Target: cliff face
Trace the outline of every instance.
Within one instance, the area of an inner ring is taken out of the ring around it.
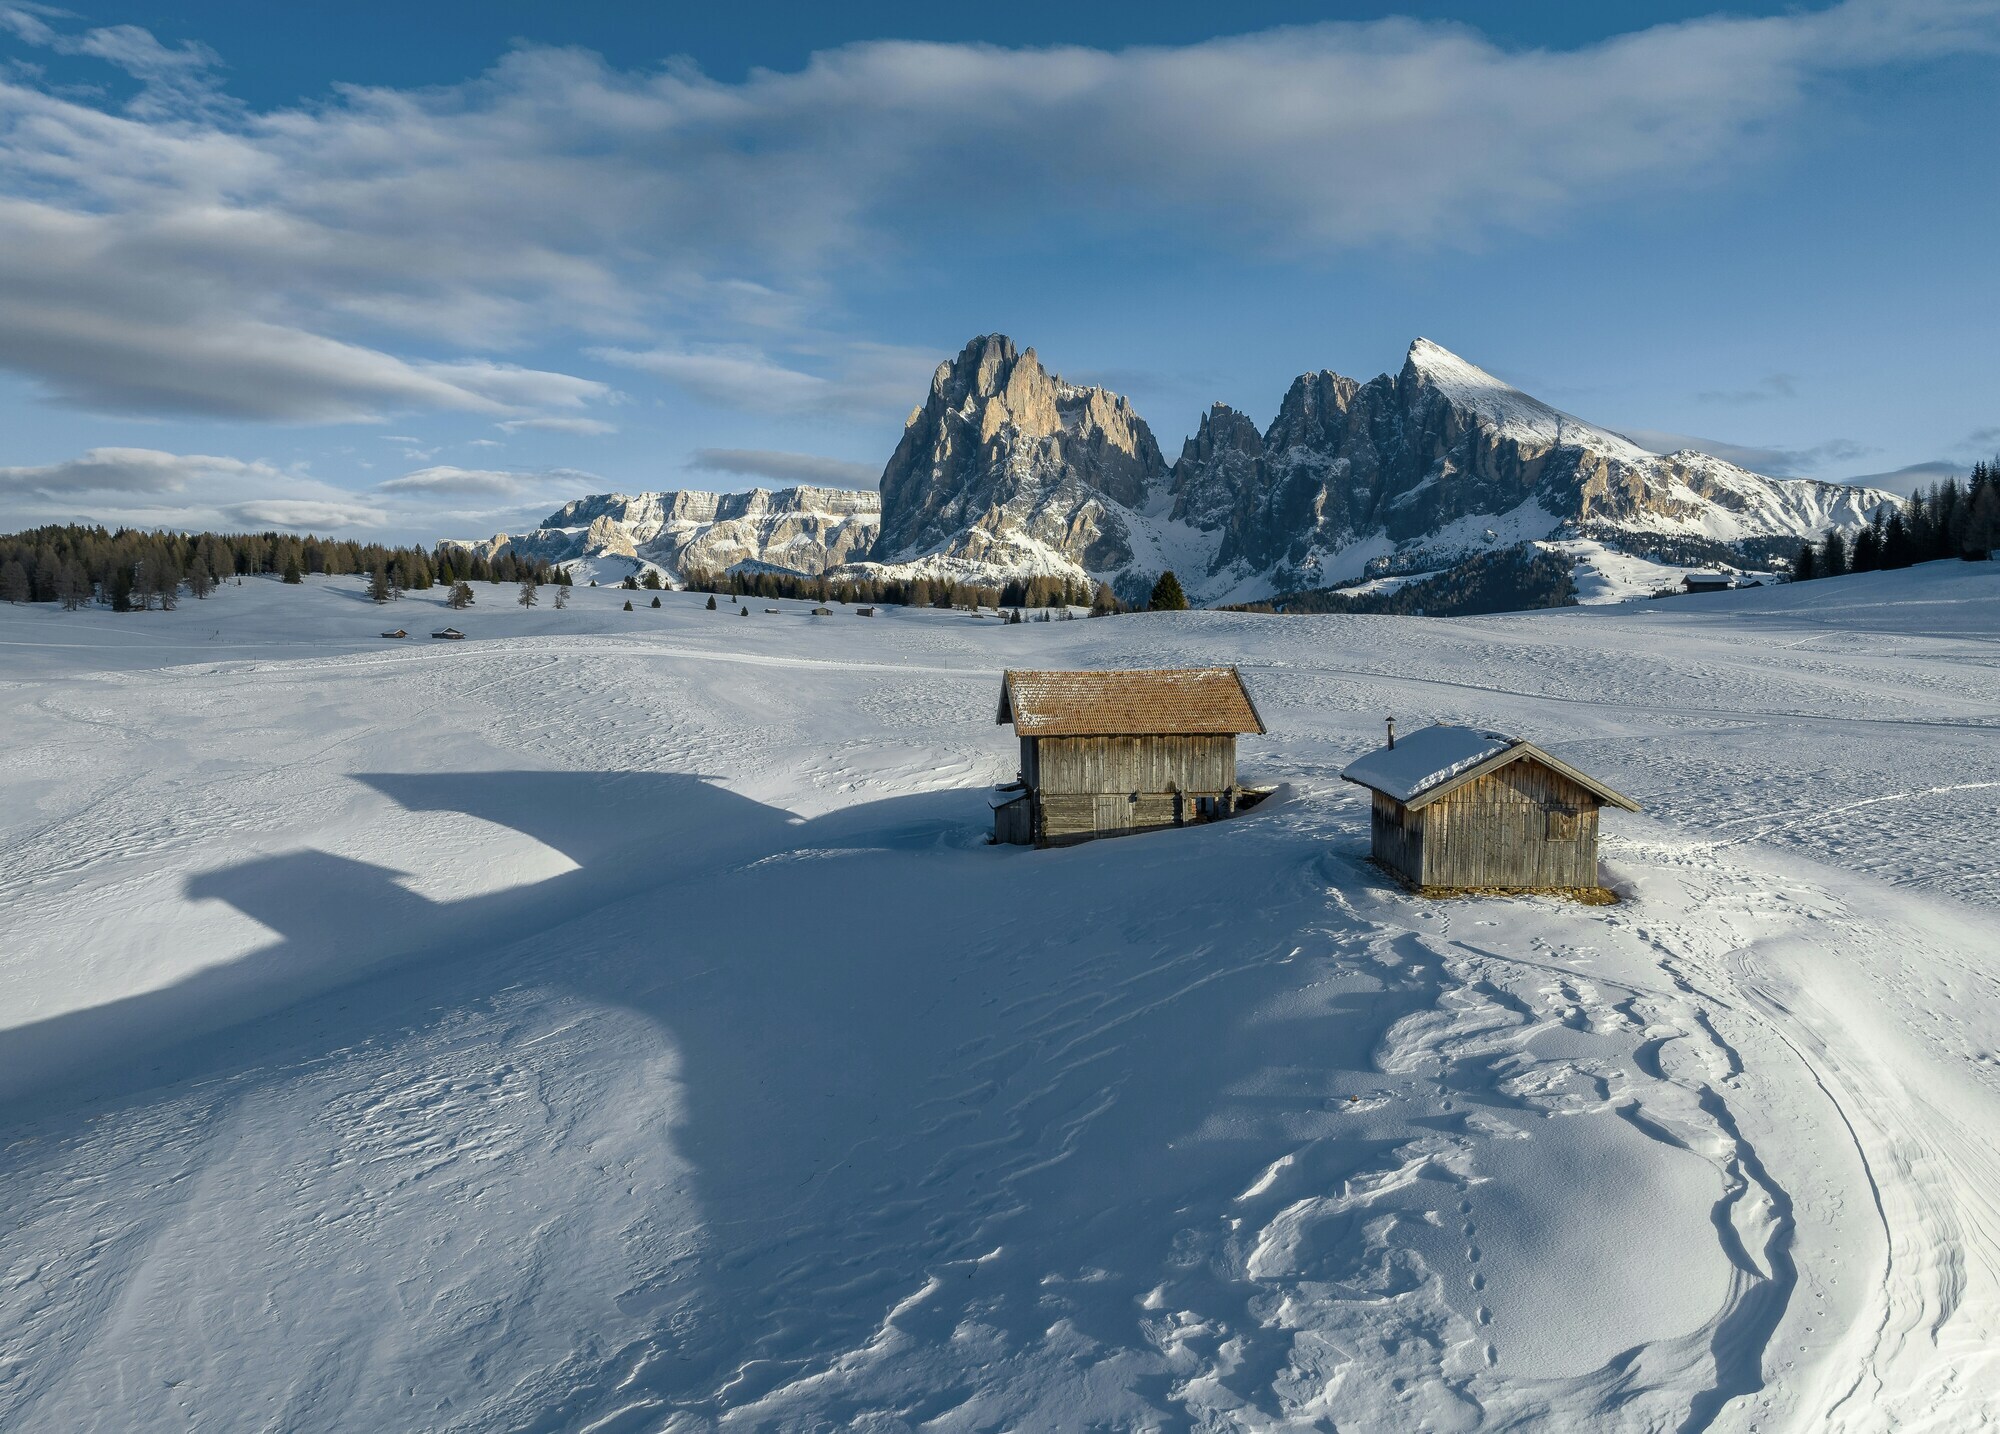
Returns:
[[[939,365],[925,401],[912,415],[880,481],[883,523],[873,558],[888,565],[929,558],[1035,572],[1077,566],[1096,573],[1121,568],[1133,559],[1128,522],[1119,510],[1143,508],[1165,476],[1167,467],[1148,427],[1123,397],[1099,388],[1068,385],[1044,369],[1032,349],[1020,353],[1004,335],[975,338],[956,358]]]
[[[494,538],[485,548],[494,553],[503,546],[553,562],[596,557],[614,557],[653,563],[676,579],[690,567],[720,571],[745,562],[766,564],[812,575],[868,555],[880,528],[880,495],[862,491],[801,487],[728,494],[687,491],[597,495],[568,502],[532,533]]]

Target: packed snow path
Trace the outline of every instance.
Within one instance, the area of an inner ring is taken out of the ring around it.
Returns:
[[[464,644],[388,643],[356,583],[248,583],[169,615],[0,610],[0,1201],[0,1428],[25,1429],[1319,1428],[1956,1431],[2000,1428],[2000,917],[2000,575],[1946,564],[1801,588],[1468,621],[1183,615],[1009,627],[946,613],[742,617],[679,594],[629,615],[607,589],[525,614],[483,588]],[[982,784],[1013,773],[1011,732],[991,724],[1000,667],[1235,662],[1245,669],[1273,735],[1243,743],[1245,775],[1285,783],[1272,801],[1231,823],[1050,853],[985,847]],[[1384,715],[1495,726],[1552,746],[1648,806],[1606,821],[1618,906],[1409,899],[1366,865],[1366,807],[1333,774],[1377,741]],[[393,616],[419,633],[439,614],[412,595]]]

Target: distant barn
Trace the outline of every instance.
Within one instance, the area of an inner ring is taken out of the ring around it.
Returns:
[[[1236,737],[1266,730],[1235,668],[1126,671],[1008,671],[1004,675],[996,722],[1015,726],[1022,750],[1019,784],[994,794],[995,842],[1052,846],[1203,822],[1231,815],[1243,800],[1236,773]]]
[[[1682,589],[1684,593],[1694,594],[1718,592],[1732,590],[1736,585],[1734,578],[1728,574],[1716,573],[1689,573],[1683,579]]]
[[[1598,813],[1603,804],[1639,811],[1631,800],[1527,741],[1461,726],[1435,725],[1398,740],[1391,731],[1390,743],[1347,766],[1342,777],[1372,790],[1372,855],[1381,865],[1427,896],[1473,891],[1566,893],[1592,899],[1609,899],[1598,874]]]

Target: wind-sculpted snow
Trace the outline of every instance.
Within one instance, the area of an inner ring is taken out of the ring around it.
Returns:
[[[2000,1074],[1990,835],[2000,791],[1999,577],[1958,563],[1675,603],[1463,620],[1191,614],[1008,626],[954,612],[708,614],[695,594],[629,614],[608,589],[523,612],[482,586],[462,644],[385,643],[358,580],[252,581],[166,615],[0,608],[0,793],[0,1201],[0,1428],[34,1430],[1075,1428],[1832,1431],[2000,1429]],[[1239,664],[1272,733],[1242,741],[1243,773],[1281,790],[1232,822],[1051,852],[986,847],[984,787],[1013,773],[1012,736],[990,720],[1001,668]],[[1520,733],[1631,792],[1647,813],[1606,815],[1605,862],[1622,904],[1414,900],[1366,864],[1366,802],[1336,774],[1378,743],[1385,714]],[[409,595],[395,621],[420,631],[432,596]]]

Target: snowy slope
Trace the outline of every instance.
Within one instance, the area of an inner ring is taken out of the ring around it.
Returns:
[[[353,580],[244,584],[166,615],[0,608],[0,1201],[0,1428],[25,1429],[1303,1428],[1872,1430],[2000,1428],[2000,991],[1991,938],[2000,885],[1991,839],[2000,787],[2000,575],[1939,563],[1903,572],[1666,602],[1455,621],[1198,613],[1007,627],[952,612],[708,614],[691,594],[628,615],[608,590],[524,612],[482,587],[462,644],[390,641]],[[1272,733],[1243,742],[1244,777],[1284,785],[1257,811],[1219,826],[1050,852],[985,847],[985,785],[1014,771],[1012,731],[991,724],[1000,668],[1239,663]],[[1645,805],[1605,819],[1616,906],[1412,900],[1366,865],[1366,805],[1338,770],[1376,745],[1384,714],[1513,732],[1571,759]],[[389,615],[419,633],[443,613],[414,594]]]

